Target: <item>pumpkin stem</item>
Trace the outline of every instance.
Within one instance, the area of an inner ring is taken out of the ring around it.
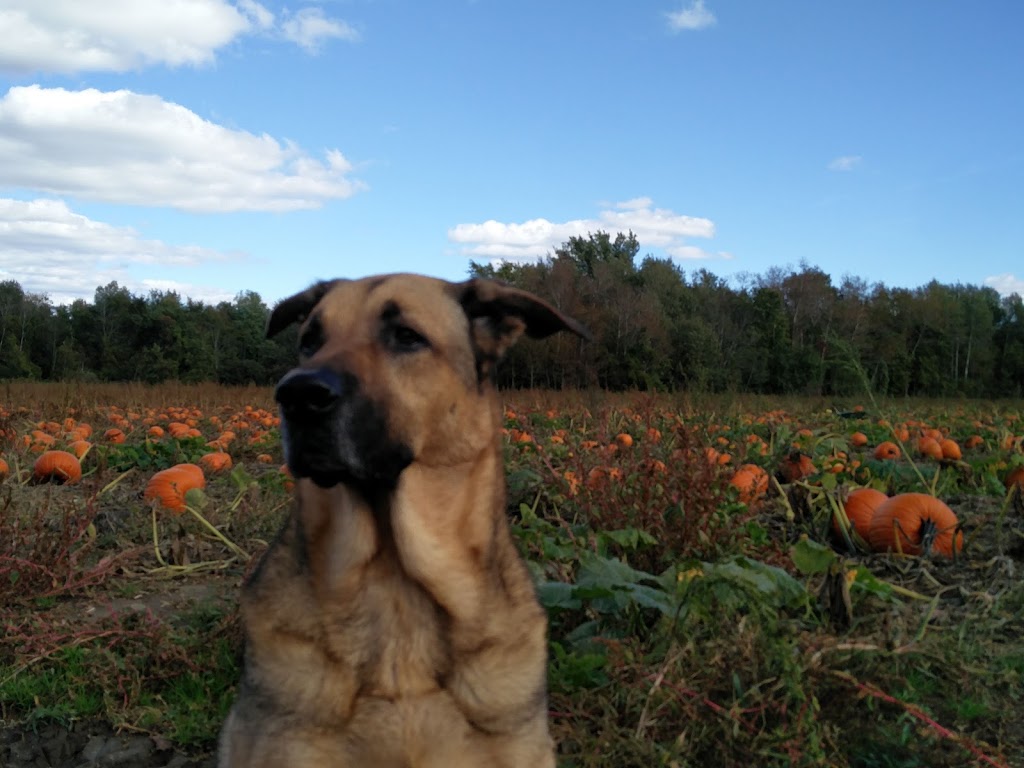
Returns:
[[[929,519],[922,519],[920,531],[922,552],[925,556],[930,555],[932,547],[939,533],[939,530],[935,522]]]

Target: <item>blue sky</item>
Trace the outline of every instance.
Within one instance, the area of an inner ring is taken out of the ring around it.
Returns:
[[[206,301],[229,299],[241,290],[256,290],[269,304],[321,278],[407,270],[462,280],[470,260],[537,258],[577,233],[634,230],[645,254],[673,257],[688,274],[701,268],[733,280],[807,262],[840,282],[845,274],[892,286],[915,287],[935,279],[1024,292],[1024,4],[1013,0],[865,0],[855,3],[767,0],[594,0],[588,2],[348,0],[287,4],[267,0],[0,0],[0,276],[59,302],[92,297],[96,286],[114,280],[140,294],[157,287]]]

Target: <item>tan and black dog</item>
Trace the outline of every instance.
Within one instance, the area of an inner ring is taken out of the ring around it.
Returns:
[[[523,332],[538,339],[564,329],[585,336],[582,326],[532,295],[485,279],[456,284],[416,275],[391,275],[351,281],[322,282],[278,304],[269,319],[268,336],[300,321],[300,364],[276,386],[287,462],[297,479],[293,512],[242,592],[241,604],[246,636],[245,666],[236,701],[220,736],[221,768],[480,767],[549,768],[555,764],[546,706],[546,617],[507,526],[501,439],[502,414],[491,376],[496,362]]]

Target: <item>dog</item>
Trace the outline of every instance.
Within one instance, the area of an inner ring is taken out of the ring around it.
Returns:
[[[587,338],[587,329],[532,294],[484,278],[455,283],[417,275],[397,274],[363,279],[324,281],[275,305],[267,325],[268,338],[298,322],[300,362],[275,387],[287,463],[296,480],[294,509],[242,590],[240,602],[246,642],[243,677],[217,746],[221,768],[375,767],[400,768],[553,768],[556,754],[547,715],[547,620],[507,522],[501,433],[502,412],[493,377],[495,365],[521,334],[540,339],[564,329]]]

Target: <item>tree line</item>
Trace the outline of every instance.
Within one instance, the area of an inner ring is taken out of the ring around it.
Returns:
[[[547,258],[535,263],[471,264],[470,275],[496,278],[535,293],[588,326],[593,338],[587,343],[563,333],[541,343],[525,342],[514,347],[499,370],[500,384],[509,387],[600,387],[612,390],[633,389],[828,395],[862,395],[866,387],[885,395],[1020,397],[1024,392],[1024,305],[1019,294],[1001,298],[992,288],[933,282],[915,289],[895,288],[845,275],[837,285],[820,269],[807,265],[744,276],[734,285],[702,268],[688,274],[670,259],[638,258],[639,244],[634,234],[600,232],[568,240]],[[0,378],[105,381],[212,381],[228,384],[273,384],[296,360],[295,328],[268,340],[263,332],[270,309],[255,292],[242,292],[231,301],[211,305],[183,298],[171,291],[136,295],[114,282],[97,289],[93,300],[54,306],[45,295],[26,293],[16,281],[0,282]]]

